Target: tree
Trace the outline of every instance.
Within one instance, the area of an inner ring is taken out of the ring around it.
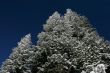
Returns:
[[[110,44],[107,40],[106,42],[102,37],[101,38],[95,28],[93,28],[86,17],[79,15],[75,12],[70,9],[67,9],[67,12],[62,16],[57,12],[56,12],[51,16],[49,18],[43,26],[43,30],[44,29],[40,34],[39,32],[38,38],[37,45],[32,45],[30,33],[23,38],[21,40],[16,48],[14,48],[12,53],[6,61],[2,65],[0,73],[73,73],[73,72],[77,73],[81,73],[81,71],[85,72],[90,73],[92,65],[94,67],[100,64],[104,64],[105,68],[109,68],[110,66]],[[109,70],[105,70],[109,72]]]
[[[71,9],[67,9],[66,15],[62,16],[57,12],[56,12],[51,16],[49,18],[46,23],[43,27],[44,31],[39,34],[38,36],[38,40],[37,45],[39,46],[46,51],[49,61],[48,61],[50,65],[54,63],[54,65],[61,64],[61,66],[64,65],[58,69],[63,69],[63,67],[67,67],[67,71],[71,66],[75,66],[77,70],[78,69],[85,69],[87,65],[89,65],[99,62],[97,63],[101,63],[104,61],[100,58],[102,58],[102,54],[101,56],[100,51],[101,51],[103,47],[103,51],[107,45],[106,44],[103,38],[99,36],[99,34],[97,32],[91,25],[86,17],[78,15],[77,13],[72,11]],[[53,58],[55,56],[59,58],[54,58],[54,60],[50,59]],[[55,72],[56,68],[55,70],[53,68],[53,72]],[[66,65],[63,63],[67,63]],[[57,67],[55,66],[54,66],[52,67]],[[52,60],[53,62],[50,61]],[[66,58],[65,56],[66,54]],[[58,73],[57,71],[56,73]],[[59,73],[61,73],[60,71]]]
[[[23,38],[21,40],[18,44],[19,45],[15,48],[14,48],[12,53],[9,57],[9,59],[6,59],[6,60],[3,64],[1,68],[1,72],[0,73],[9,73],[7,72],[12,73],[25,73],[25,72],[28,73],[32,73],[29,71],[30,70],[25,68],[28,68],[25,63],[27,63],[27,59],[32,56],[30,55],[34,52],[30,49],[33,49],[31,48],[32,44],[31,39],[31,35],[29,34],[27,35]],[[25,71],[27,70],[27,72]]]

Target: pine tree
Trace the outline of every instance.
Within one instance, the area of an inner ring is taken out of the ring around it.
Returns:
[[[32,73],[28,70],[30,69],[26,69],[28,68],[25,63],[27,63],[27,59],[32,56],[30,55],[34,52],[30,49],[32,49],[31,46],[32,44],[31,39],[31,35],[29,34],[27,35],[23,38],[21,40],[18,44],[18,45],[15,49],[14,47],[12,54],[8,57],[10,58],[6,60],[3,64],[1,68],[1,72],[0,73]]]
[[[46,69],[46,71],[50,71],[45,73],[67,73],[67,70],[72,69],[70,68],[74,66],[77,69],[82,70],[80,69],[85,69],[88,65],[100,63],[103,63],[102,56],[100,53],[101,50],[105,50],[106,45],[104,39],[102,37],[101,38],[97,32],[91,25],[86,17],[78,15],[77,13],[72,11],[71,9],[67,9],[66,15],[62,16],[57,12],[56,12],[51,16],[49,18],[44,26],[43,25],[44,31],[39,34],[38,36],[38,40],[37,45],[39,46],[46,51],[48,60],[48,65]]]
[[[87,73],[90,72],[91,69],[88,68],[91,66],[95,66],[101,63],[105,65],[108,68],[110,67],[110,43],[109,41],[105,41],[102,37],[100,37],[95,28],[92,27],[87,18],[78,14],[70,9],[67,9],[67,12],[62,16],[57,12],[56,12],[51,16],[49,18],[43,26],[43,30],[44,29],[40,34],[39,32],[38,38],[37,45],[32,45],[30,33],[23,38],[21,40],[18,44],[18,46],[14,48],[12,53],[9,57],[9,59],[6,59],[1,68],[0,73],[81,73],[81,71],[85,72],[86,71]],[[110,71],[107,69],[108,73]]]

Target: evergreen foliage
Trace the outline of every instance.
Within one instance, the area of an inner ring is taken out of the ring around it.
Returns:
[[[39,32],[38,38],[37,45],[32,45],[31,39],[31,35],[29,34],[27,35],[23,38],[21,40],[16,48],[14,48],[12,53],[6,61],[2,65],[0,73],[75,73],[81,73],[82,69],[83,70],[87,71],[89,69],[87,69],[89,65],[93,65],[95,66],[101,63],[102,63],[107,67],[109,67],[110,61],[110,44],[107,40],[106,42],[102,37],[101,38],[97,32],[91,25],[86,17],[79,15],[75,12],[70,9],[67,9],[67,12],[62,16],[57,12],[56,12],[51,16],[49,18],[43,26],[43,30],[44,29],[40,34]]]

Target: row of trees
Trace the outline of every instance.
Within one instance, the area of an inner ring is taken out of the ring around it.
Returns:
[[[6,61],[4,62],[3,63],[1,67],[0,73],[72,73],[76,71],[76,73],[80,72],[83,70],[87,71],[87,66],[89,65],[102,63],[107,67],[109,66],[110,62],[110,55],[109,57],[110,51],[110,44],[107,40],[106,42],[102,37],[101,38],[95,29],[91,26],[86,17],[78,15],[77,13],[72,11],[71,9],[67,9],[66,15],[62,16],[57,12],[56,12],[51,16],[49,18],[43,26],[43,30],[44,29],[40,34],[39,32],[38,38],[37,45],[32,45],[31,39],[31,35],[29,34],[27,35],[23,38],[21,40],[18,44],[18,46],[14,48],[12,53]]]

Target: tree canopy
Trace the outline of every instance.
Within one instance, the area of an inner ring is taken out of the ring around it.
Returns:
[[[100,37],[98,33],[95,28],[93,28],[86,17],[78,14],[70,9],[67,9],[67,12],[63,15],[61,15],[57,12],[56,12],[51,16],[49,18],[43,26],[43,31],[37,35],[38,39],[38,40],[36,45],[32,45],[31,39],[31,35],[29,34],[27,35],[23,38],[21,40],[18,44],[18,46],[14,48],[12,53],[9,57],[9,59],[6,59],[6,60],[1,67],[1,69],[0,73],[72,73],[76,71],[76,73],[80,73],[83,70],[87,70],[87,67],[90,65],[96,65],[102,63],[108,67],[108,66],[110,62],[110,45],[109,41],[104,40],[104,38]]]

